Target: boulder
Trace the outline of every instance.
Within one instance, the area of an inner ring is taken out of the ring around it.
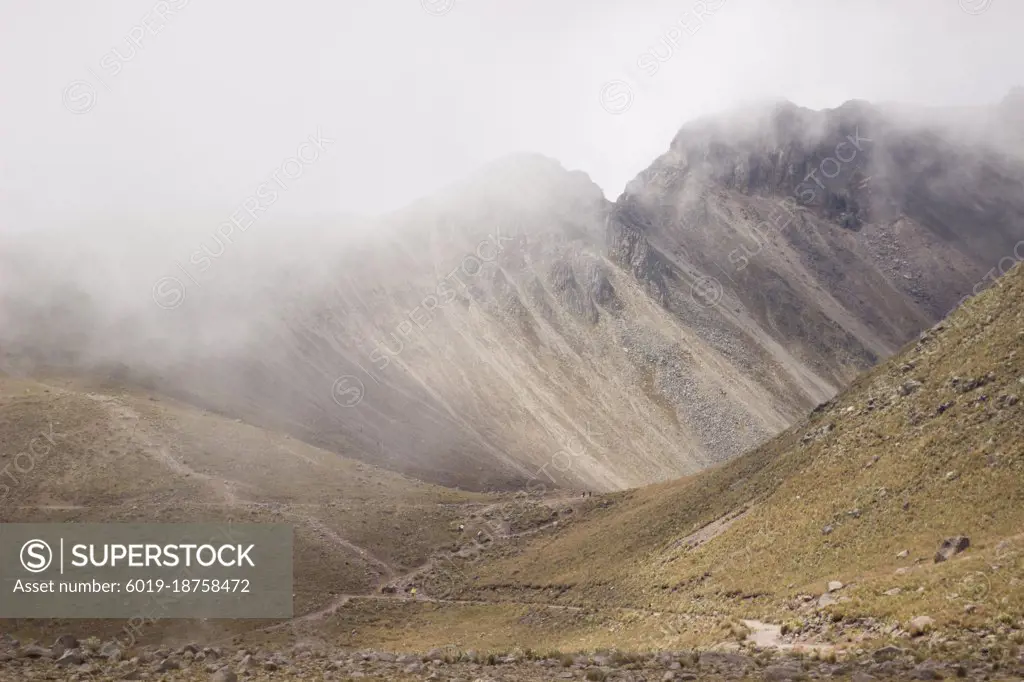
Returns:
[[[923,635],[930,631],[934,623],[934,619],[928,616],[917,616],[910,621],[908,629],[910,634],[915,637]]]
[[[60,658],[67,650],[76,649],[79,645],[79,641],[73,635],[67,634],[63,634],[57,638],[51,648],[54,658]]]
[[[966,550],[970,544],[969,537],[960,535],[951,537],[944,540],[934,558],[934,563],[945,561],[958,554]]]
[[[838,603],[838,599],[829,593],[825,593],[820,596],[817,602],[817,608],[825,608],[834,604]]]

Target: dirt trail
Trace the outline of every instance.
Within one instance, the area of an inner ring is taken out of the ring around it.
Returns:
[[[136,410],[112,396],[87,392],[86,397],[103,405],[117,418],[132,422],[131,433],[128,443],[135,442],[142,446],[144,451],[178,476],[203,481],[216,491],[228,506],[242,505],[242,501],[232,489],[232,482],[196,471],[170,453],[165,446],[154,443],[146,434],[145,422]]]
[[[334,614],[341,608],[354,601],[390,601],[407,603],[412,602],[475,606],[506,605],[574,612],[585,612],[587,608],[545,601],[454,599],[428,595],[421,592],[414,596],[401,592],[391,593],[349,594],[337,595],[324,607],[261,630],[266,633],[322,620]],[[295,514],[290,515],[318,530],[342,547],[358,553],[370,562],[382,569],[382,577],[377,584],[377,588],[389,585],[399,589],[435,569],[439,560],[458,556],[465,548],[430,557],[425,563],[402,574],[397,574],[391,566],[375,558],[368,552],[345,540],[325,526],[320,520],[306,514]],[[466,505],[467,514],[462,523],[467,525],[507,508],[512,502],[499,502],[481,506],[475,505]],[[560,518],[527,530],[498,534],[496,541],[507,541],[536,534],[557,526],[564,519]],[[539,504],[555,509],[576,506],[585,498],[573,495],[539,500]],[[633,607],[608,607],[612,610],[658,616],[665,615],[679,615],[663,609],[656,610]],[[488,545],[474,542],[472,546],[478,551],[485,551]]]
[[[365,560],[379,569],[382,577],[378,580],[378,585],[393,579],[396,569],[384,561],[376,557],[367,550],[347,540],[330,528],[321,520],[307,513],[299,513],[292,511],[285,511],[285,515],[292,517],[329,539],[338,546],[357,554]]]
[[[782,642],[782,626],[754,620],[743,620],[742,622],[750,631],[745,640],[758,649],[776,649],[782,651],[790,651],[794,650],[805,651],[815,650],[820,652],[824,652],[836,648],[830,644],[821,644],[804,641],[792,642]]]

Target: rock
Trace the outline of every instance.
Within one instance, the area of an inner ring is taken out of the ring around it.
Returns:
[[[843,583],[839,581],[831,581],[828,583],[827,590],[829,592],[834,592],[840,590],[844,587]]]
[[[943,676],[934,668],[934,664],[926,662],[915,667],[911,672],[911,678],[919,680],[934,680],[943,679]]]
[[[825,593],[818,598],[817,605],[818,608],[824,608],[834,604],[838,603],[838,599],[829,593]]]
[[[885,596],[889,596],[891,597],[899,595],[901,593],[901,589],[897,587],[898,588],[892,588],[884,592]]]
[[[73,635],[67,634],[63,634],[56,639],[51,649],[52,653],[55,658],[60,658],[66,651],[78,648],[80,642]]]
[[[970,544],[969,538],[965,536],[955,536],[945,539],[934,557],[934,562],[937,563],[948,560],[949,558],[966,550]]]
[[[36,645],[29,645],[22,648],[19,653],[19,657],[24,658],[36,659],[41,658],[52,658],[52,650]]]
[[[909,380],[900,385],[897,392],[902,396],[909,396],[921,386],[921,383],[915,380]]]
[[[923,635],[930,631],[934,623],[934,619],[927,616],[919,616],[914,618],[910,621],[908,629],[911,635],[915,637]]]
[[[210,682],[237,682],[238,679],[235,673],[227,667],[222,667],[210,677]]]
[[[873,652],[872,656],[874,660],[879,662],[891,660],[900,656],[905,653],[903,649],[892,645],[888,645]]]
[[[878,679],[867,672],[860,670],[856,670],[853,674],[851,678],[851,682],[874,682]]]
[[[123,655],[121,650],[114,642],[107,642],[102,645],[99,651],[99,655],[115,663],[120,661]]]
[[[828,535],[832,533],[834,529],[832,525],[827,525],[822,528],[822,534],[824,535]]]
[[[897,558],[902,559],[907,558],[909,555],[909,550],[904,549],[896,555]]]
[[[955,471],[950,471],[946,473],[945,478],[946,481],[951,481],[956,480],[959,476],[959,474]]]
[[[159,665],[156,672],[163,672],[181,669],[181,664],[176,658],[168,657],[163,660]]]
[[[784,682],[790,680],[803,680],[807,677],[803,670],[795,663],[782,663],[784,664],[772,665],[765,668],[762,675],[764,680],[771,682]]]

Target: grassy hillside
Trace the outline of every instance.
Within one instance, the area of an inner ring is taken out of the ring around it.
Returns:
[[[163,398],[75,380],[39,382],[0,377],[0,471],[6,472],[0,488],[0,522],[172,522],[227,521],[295,525],[295,613],[300,614],[327,607],[340,595],[373,593],[383,584],[424,564],[433,552],[457,539],[459,522],[474,509],[495,502],[497,498],[436,487],[310,446],[297,440]],[[56,630],[68,624],[27,624]],[[86,627],[120,627],[120,623],[109,622]],[[240,623],[234,628],[249,629],[252,624]]]

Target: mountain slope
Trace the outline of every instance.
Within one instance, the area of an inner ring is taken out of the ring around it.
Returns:
[[[14,252],[0,288],[0,331],[8,372],[32,374],[40,364],[102,373],[294,435],[306,442],[432,482],[480,490],[534,486],[613,490],[689,474],[738,454],[777,433],[926,327],[1024,252],[1024,165],[1019,158],[980,141],[966,123],[925,123],[861,101],[818,113],[784,103],[695,122],[683,127],[667,151],[612,204],[586,176],[542,157],[517,157],[493,164],[460,186],[358,228],[286,230],[268,223],[229,243],[214,232],[154,285],[164,250],[105,265],[103,252],[73,251],[59,266],[45,244]],[[1012,101],[997,110],[1013,126]],[[175,282],[184,298],[161,298]]]
[[[458,598],[550,604],[598,610],[604,617],[566,635],[566,645],[675,648],[694,644],[709,645],[734,637],[728,629],[742,618],[788,624],[789,639],[851,648],[910,638],[910,619],[927,614],[948,642],[947,655],[1001,656],[980,647],[1015,647],[1024,635],[1024,536],[1024,404],[1024,265],[1019,267],[903,349],[898,356],[857,379],[850,388],[765,445],[697,476],[606,496],[575,525],[523,543],[505,545],[506,558],[464,564]],[[940,564],[932,560],[944,539],[963,535],[971,542],[966,552]],[[497,615],[465,614],[479,629]],[[516,633],[520,646],[534,645],[527,633]],[[442,616],[423,614],[418,621],[423,627]],[[826,593],[830,581],[841,581],[838,591]]]
[[[5,472],[0,494],[0,522],[231,522],[292,524],[295,528],[295,612],[304,613],[328,606],[336,594],[370,594],[387,582],[426,563],[433,552],[458,538],[458,523],[475,510],[501,501],[497,498],[443,489],[315,448],[295,439],[149,394],[84,380],[52,377],[43,382],[0,378],[0,471]],[[123,624],[107,620],[82,626],[112,631]],[[165,624],[152,630],[206,628],[193,623]],[[58,629],[60,621],[38,625]]]
[[[300,651],[337,646],[416,650],[445,646],[434,658],[458,660],[466,650],[516,650],[508,660],[468,654],[470,660],[526,666],[509,675],[551,677],[539,668],[564,667],[662,671],[671,664],[734,680],[742,667],[759,679],[778,679],[795,664],[757,653],[758,648],[798,648],[818,658],[795,666],[842,679],[858,668],[881,678],[919,677],[936,668],[972,678],[1022,672],[1015,653],[1024,635],[1024,539],[1019,532],[1024,519],[1024,421],[1019,396],[1024,390],[1024,265],[1009,275],[778,437],[751,452],[690,478],[571,502],[521,493],[519,501],[438,490],[179,404],[85,382],[0,382],[0,426],[5,443],[29,440],[38,432],[55,433],[56,450],[36,464],[0,504],[1,520],[214,520],[231,509],[252,520],[297,514],[297,618],[288,624],[159,622],[144,637],[169,646],[196,640],[215,645],[229,636],[246,651],[277,651],[297,641],[295,665],[320,665]],[[117,623],[19,623],[6,626],[20,637],[66,633],[113,635]],[[432,551],[434,558],[396,583],[419,585],[420,597],[370,593],[391,566],[409,567]],[[943,539],[962,534],[971,538],[967,550],[940,564],[931,559]],[[347,652],[345,667],[369,672],[395,659]],[[324,597],[350,586],[359,595],[323,609]],[[604,647],[620,652],[575,658],[560,652]],[[337,546],[340,534],[372,550],[372,555]],[[924,636],[914,634],[913,618],[932,617]],[[636,648],[675,651],[654,656],[625,655]],[[681,649],[712,646],[727,652],[691,654]],[[22,674],[30,663],[0,661]],[[468,532],[454,532],[458,521],[468,523]],[[255,446],[269,437],[266,454]]]

